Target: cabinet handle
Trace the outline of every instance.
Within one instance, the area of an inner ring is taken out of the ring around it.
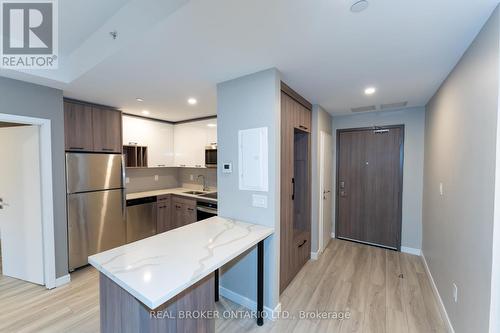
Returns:
[[[188,208],[189,211],[194,211],[194,209],[192,208]]]
[[[199,165],[195,165],[196,168],[201,168],[203,166]]]
[[[304,245],[306,244],[307,240],[304,240],[299,246],[298,244],[298,248],[300,248]]]
[[[178,166],[182,167],[186,167],[186,165],[185,164],[181,164]]]
[[[292,200],[294,200],[295,194],[295,180],[296,179],[292,178]]]
[[[299,128],[307,130],[309,128],[304,126],[302,126],[304,125],[299,125]]]
[[[85,148],[81,147],[69,147],[70,150],[82,150]]]
[[[114,151],[114,149],[112,148],[102,148],[103,151]]]
[[[156,166],[161,167],[165,167],[165,165],[163,164],[159,164]]]
[[[180,207],[181,209],[181,206],[175,205],[175,207],[179,209]]]
[[[136,145],[139,143],[135,142],[129,142],[129,145]]]

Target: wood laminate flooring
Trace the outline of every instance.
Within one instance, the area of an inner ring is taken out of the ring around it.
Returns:
[[[257,327],[254,319],[248,318],[217,320],[216,325],[218,332],[384,332],[407,333],[416,332],[446,332],[438,307],[420,257],[410,255],[340,240],[332,240],[318,261],[308,262],[280,297],[282,308],[291,316],[299,316],[301,311],[329,311],[331,317],[334,311],[351,314],[349,319],[282,319],[274,321],[266,320],[264,326]],[[53,290],[0,275],[0,332],[99,332],[98,272],[90,267],[86,267],[71,274],[71,283]],[[237,313],[246,309],[222,297],[217,307],[220,312],[229,311]]]

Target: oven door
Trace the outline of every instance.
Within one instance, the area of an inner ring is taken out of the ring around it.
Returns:
[[[197,221],[199,221],[210,218],[210,217],[217,216],[217,206],[214,204],[202,204],[198,203],[197,208]]]
[[[210,168],[211,167],[217,167],[217,149],[206,149],[205,152],[205,163],[206,167]]]

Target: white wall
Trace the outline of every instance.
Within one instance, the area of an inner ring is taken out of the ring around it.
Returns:
[[[218,84],[217,88],[218,112],[218,172],[217,176],[219,201],[218,210],[220,216],[226,217],[268,226],[275,228],[275,234],[269,237],[265,243],[265,294],[264,305],[272,310],[277,306],[279,299],[279,266],[280,174],[280,82],[278,70],[271,69]],[[268,128],[269,159],[268,163],[269,173],[269,192],[240,191],[238,185],[238,131],[242,129],[258,128],[263,126]],[[256,251],[255,249],[224,269],[221,281],[222,287],[251,300],[256,300]],[[268,208],[257,208],[252,206],[252,197],[255,193],[268,195]],[[221,172],[221,165],[225,162],[232,162],[233,168],[233,173],[227,174]]]
[[[423,221],[423,253],[452,324],[456,332],[488,332],[489,328],[492,276],[493,229],[495,214],[498,221],[498,203],[500,192],[495,193],[495,184],[498,180],[496,146],[498,138],[499,59],[500,25],[498,7],[457,65],[427,106],[426,122]],[[458,303],[453,302],[452,289],[453,281],[458,285]],[[439,194],[439,182],[444,184],[444,196]],[[499,283],[498,278],[492,282]]]
[[[311,252],[318,252],[319,242],[318,238],[319,232],[318,228],[319,224],[319,203],[321,199],[319,194],[320,190],[320,180],[319,174],[320,166],[319,149],[320,131],[323,131],[332,135],[332,117],[318,105],[314,105],[312,112],[312,136],[311,148],[312,166],[311,179],[312,177],[311,186],[312,195],[311,197],[312,201],[311,210],[312,219],[311,234]],[[332,223],[328,226],[325,226],[325,231],[329,236],[332,231]]]
[[[413,108],[405,110],[370,113],[333,117],[334,147],[334,167],[333,178],[334,184],[336,184],[336,152],[337,130],[340,129],[405,124],[404,151],[403,184],[402,231],[402,247],[421,250],[422,240],[422,204],[423,182],[424,140],[425,112],[424,108]],[[333,205],[335,213],[335,197]],[[333,228],[335,231],[335,221]]]

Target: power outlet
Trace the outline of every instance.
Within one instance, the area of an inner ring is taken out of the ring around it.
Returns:
[[[128,184],[130,183],[130,178],[128,177],[125,178],[125,183]]]
[[[444,187],[442,182],[440,182],[439,185],[439,190],[440,196],[443,196],[444,194]]]
[[[159,176],[157,175],[155,175],[154,178],[155,181],[158,181],[159,180]]]
[[[453,299],[455,303],[458,303],[458,288],[455,282],[452,283],[453,287]]]
[[[191,174],[190,177],[190,181],[194,181],[194,175]]]

